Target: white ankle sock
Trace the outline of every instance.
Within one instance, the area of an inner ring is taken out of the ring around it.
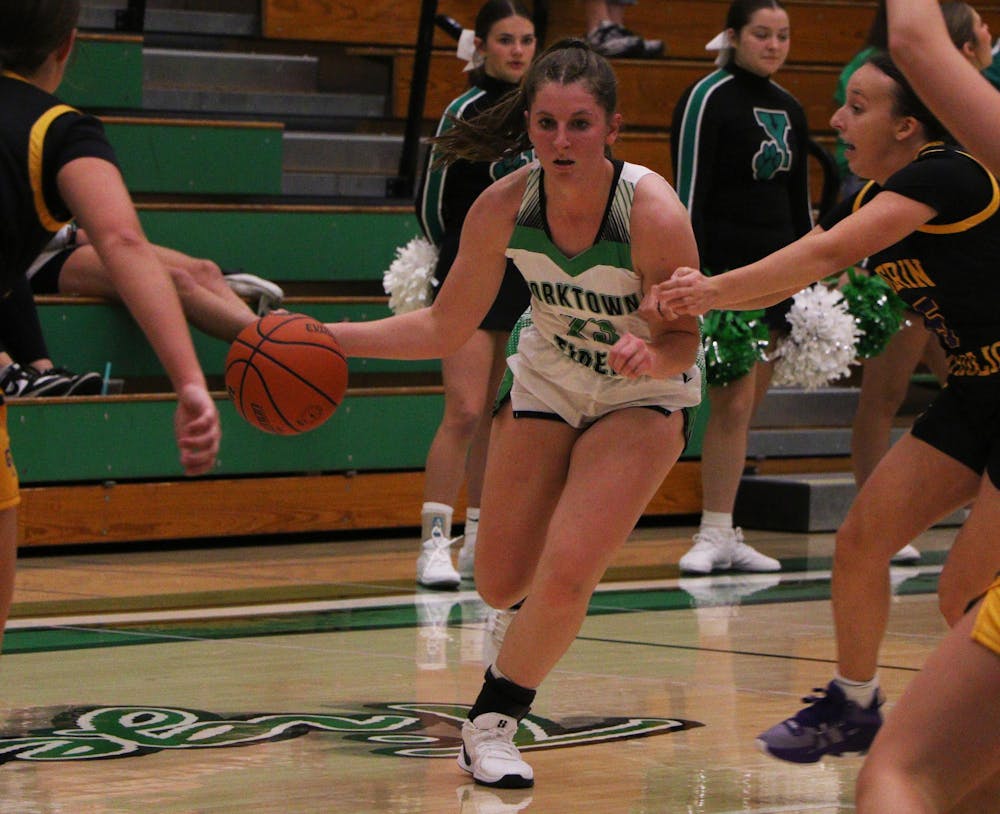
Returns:
[[[422,541],[431,538],[433,529],[439,525],[443,536],[450,538],[453,512],[453,508],[449,505],[435,502],[424,502],[421,510],[422,528]]]
[[[464,527],[464,535],[466,543],[474,543],[477,536],[480,511],[478,507],[474,508],[467,508],[466,513],[466,517]]]
[[[863,708],[870,706],[879,688],[879,680],[877,675],[867,681],[860,682],[844,678],[838,674],[835,674],[835,681],[849,700],[854,702]]]
[[[733,517],[732,513],[717,512],[709,511],[703,511],[701,518],[701,526],[728,529],[733,529]]]

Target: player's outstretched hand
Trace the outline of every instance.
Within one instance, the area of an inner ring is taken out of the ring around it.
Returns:
[[[646,341],[630,333],[626,333],[615,344],[608,353],[608,361],[613,370],[620,375],[629,378],[635,378],[642,375],[647,375],[651,372],[654,358],[649,345]]]
[[[190,476],[204,474],[214,467],[221,437],[221,430],[219,416],[215,403],[205,388],[194,384],[183,387],[178,393],[178,403],[174,419],[175,436],[180,453],[180,460],[185,473]]]
[[[718,297],[713,278],[703,275],[700,270],[688,267],[678,267],[669,279],[653,285],[647,295],[651,307],[655,308],[658,314],[665,319],[671,319],[681,315],[702,315],[715,308]]]

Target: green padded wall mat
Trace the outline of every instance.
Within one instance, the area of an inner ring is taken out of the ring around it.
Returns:
[[[174,400],[131,400],[121,397],[102,401],[8,403],[8,420],[13,454],[22,483],[66,482],[174,478],[182,476],[172,431]],[[223,439],[215,475],[276,474],[374,470],[421,469],[441,416],[443,401],[440,395],[351,396],[350,392],[332,418],[316,430],[296,436],[275,436],[257,430],[240,418],[229,400],[217,402],[223,424]]]
[[[281,193],[283,146],[281,128],[214,124],[174,124],[138,121],[105,123],[108,137],[114,147],[127,186],[132,193],[242,194],[274,195]]]
[[[143,75],[142,42],[138,39],[115,41],[79,37],[77,41],[63,80],[56,94],[68,104],[83,108],[116,109],[140,109],[142,105],[142,81]]]
[[[304,209],[284,210],[263,208],[211,209],[165,209],[139,206],[140,217],[149,238],[154,242],[196,256],[210,258],[225,268],[239,268],[275,281],[331,281],[380,280],[394,258],[396,250],[420,232],[415,213],[391,210],[358,212]]]

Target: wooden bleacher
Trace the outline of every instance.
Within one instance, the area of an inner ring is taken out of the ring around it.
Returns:
[[[189,481],[181,476],[171,435],[172,397],[164,391],[162,371],[142,336],[120,305],[94,300],[53,297],[38,300],[45,330],[56,361],[75,369],[111,370],[127,380],[123,396],[16,401],[9,408],[10,432],[23,486],[23,546],[110,543],[414,526],[420,510],[423,460],[439,418],[442,400],[437,363],[351,360],[349,395],[333,420],[314,432],[295,438],[267,436],[239,420],[220,387],[226,345],[196,333],[196,346],[215,391],[223,421],[224,440],[218,470],[214,476]],[[282,122],[273,117],[153,116],[142,110],[143,37],[85,31],[61,94],[69,103],[100,113],[118,150],[129,186],[138,194],[142,224],[153,241],[272,279],[287,288],[289,307],[328,321],[375,318],[389,313],[379,282],[396,249],[419,232],[411,206],[397,202],[358,204],[283,202],[280,192]],[[617,154],[670,175],[668,126],[672,108],[682,89],[712,68],[704,44],[720,29],[727,5],[723,0],[643,0],[629,11],[629,26],[667,41],[667,59],[616,62],[626,127]],[[260,38],[228,41],[226,49],[309,53],[311,44],[387,67],[390,121],[374,125],[400,129],[408,100],[419,2],[260,0]],[[838,72],[862,42],[876,4],[857,0],[792,0],[786,4],[794,27],[791,60],[777,79],[805,105],[814,136],[829,145],[832,94]],[[651,515],[690,515],[700,510],[699,434],[648,509]],[[428,128],[464,84],[449,38],[436,34],[425,117]],[[582,34],[583,18],[578,2],[551,3],[548,38]],[[470,25],[479,0],[440,0],[439,11]],[[837,457],[795,461],[798,466],[823,471],[844,463]],[[997,6],[976,7],[990,23],[999,17]],[[775,460],[772,471],[790,466]]]
[[[263,32],[266,37],[296,40],[318,40],[360,44],[374,44],[412,48],[421,10],[419,2],[399,3],[388,0],[361,2],[328,3],[323,0],[263,0]],[[845,64],[867,33],[876,4],[867,0],[790,0],[785,3],[793,25],[793,49],[791,57],[795,62]],[[628,26],[649,36],[665,39],[668,58],[708,59],[703,46],[722,29],[729,0],[645,0],[627,11]],[[583,35],[585,23],[581,4],[572,0],[549,2],[547,43],[562,37]],[[437,10],[470,27],[481,2],[477,0],[440,0]],[[447,50],[454,47],[446,34],[437,32],[434,46]]]

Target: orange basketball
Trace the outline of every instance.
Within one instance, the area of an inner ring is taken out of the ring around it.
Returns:
[[[266,432],[283,435],[297,434],[314,429],[329,419],[343,399],[348,377],[346,357],[334,337],[322,323],[306,314],[267,314],[243,329],[232,344],[226,360],[225,382],[228,393],[241,416],[251,424]]]

